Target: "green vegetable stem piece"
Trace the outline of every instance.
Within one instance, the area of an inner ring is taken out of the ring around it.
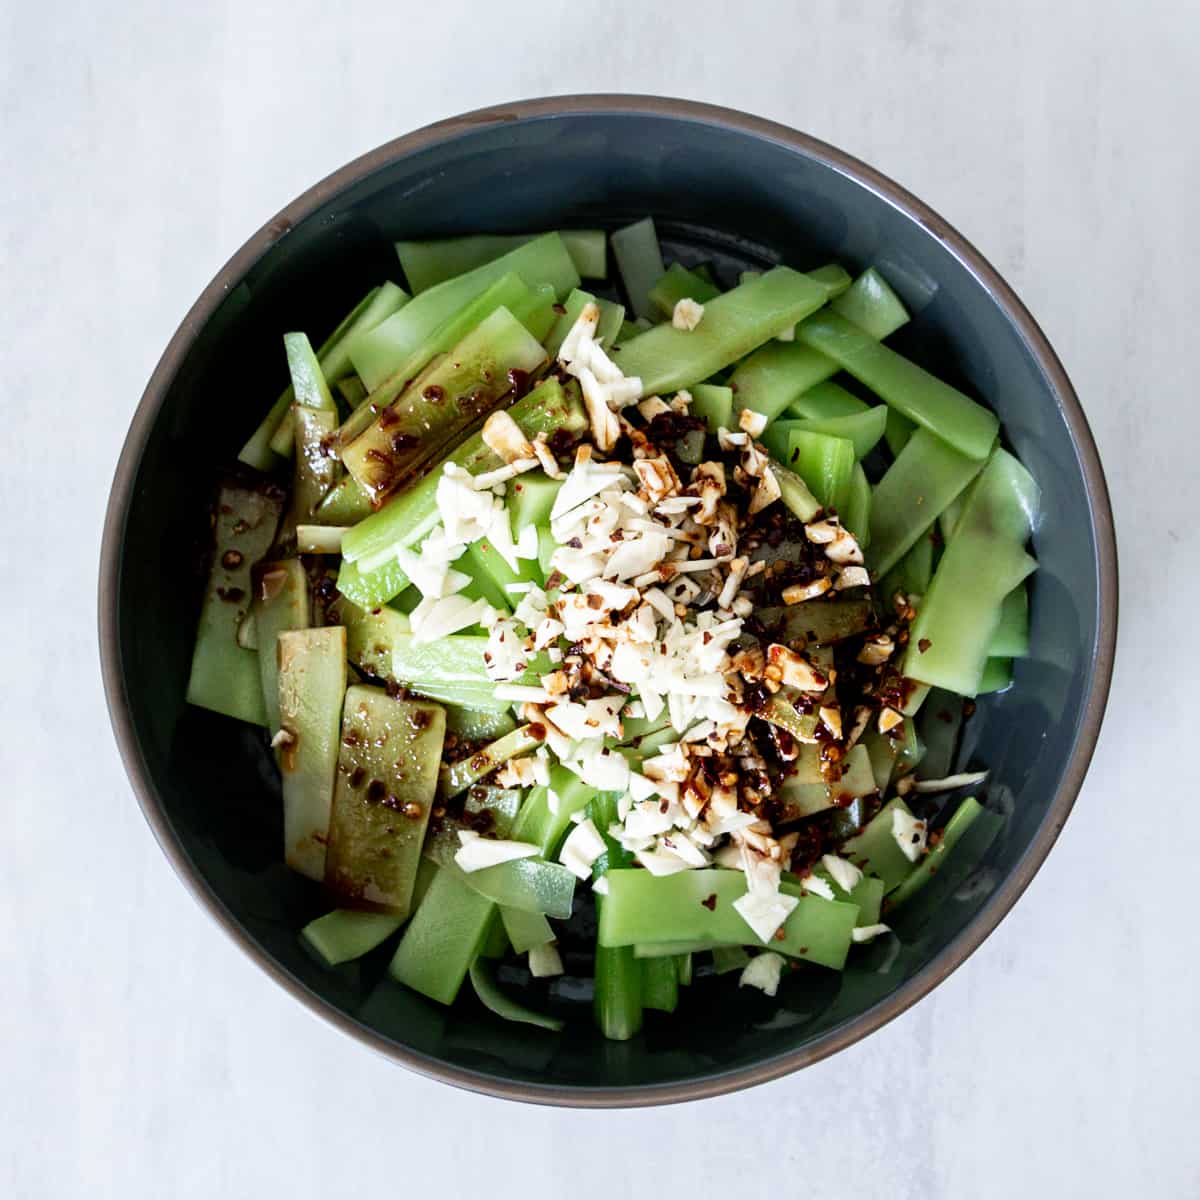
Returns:
[[[655,283],[648,293],[648,301],[658,319],[671,320],[675,306],[682,299],[691,299],[702,305],[719,295],[721,290],[678,263],[673,263],[663,276]]]
[[[405,277],[415,293],[424,292],[440,283],[492,262],[545,235],[539,234],[478,235],[422,241],[399,241],[395,246]],[[581,277],[603,279],[606,275],[606,235],[602,229],[587,230],[561,230],[556,232]]]
[[[252,597],[251,570],[273,544],[283,508],[283,501],[275,488],[252,489],[228,483],[219,490],[214,519],[215,554],[202,605],[187,690],[187,702],[262,726],[267,720],[256,653],[238,644],[238,631],[250,610]]]
[[[307,578],[303,565],[295,558],[260,564],[253,573],[254,597],[252,613],[258,645],[259,670],[268,732],[273,736],[280,728],[277,638],[283,631],[303,629],[310,624],[311,609]]]
[[[869,268],[840,295],[831,302],[830,309],[859,327],[880,342],[909,321],[909,314],[899,298],[884,278],[873,268]]]
[[[634,313],[640,318],[653,319],[656,313],[649,297],[650,290],[665,271],[653,219],[648,217],[614,232],[611,236],[612,247],[618,270]]]
[[[344,464],[376,504],[413,477],[418,468],[441,455],[449,443],[498,404],[514,388],[512,372],[530,373],[547,360],[543,347],[507,309],[498,308],[442,359],[434,362],[407,387],[393,405],[380,413],[373,426],[342,450]]]
[[[355,685],[346,691],[337,777],[328,840],[325,884],[332,893],[353,904],[382,908],[402,916],[408,913],[424,838],[435,794],[444,734],[444,713],[437,704],[397,699],[378,689]]]
[[[319,882],[326,878],[326,842],[330,825],[340,738],[341,716],[347,681],[346,634],[341,626],[279,632],[277,645],[279,721],[284,741],[278,752],[282,781],[284,820],[284,859],[289,867]]]

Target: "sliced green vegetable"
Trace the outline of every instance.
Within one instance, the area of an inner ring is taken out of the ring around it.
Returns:
[[[501,906],[500,912],[504,928],[514,952],[520,955],[537,946],[545,945],[555,940],[554,932],[545,916],[539,912],[530,912],[517,908]]]
[[[1036,562],[1024,551],[1038,513],[1039,489],[1025,468],[1005,451],[997,449],[979,477],[934,574],[933,580],[910,630],[910,644],[904,660],[904,673],[910,678],[966,695],[977,693],[1006,596],[1036,568]]]
[[[828,381],[818,383],[804,391],[790,403],[785,411],[785,416],[790,419],[816,419],[823,420],[858,415],[869,411],[871,406],[836,383]],[[890,414],[894,411],[884,407],[885,413]],[[831,364],[835,369],[837,364]]]
[[[445,703],[447,733],[471,741],[496,739],[516,728],[516,722],[508,710],[478,710]]]
[[[342,474],[342,468],[338,459],[327,452],[327,439],[333,435],[337,427],[337,413],[331,409],[316,409],[294,404],[291,416],[294,439],[294,459],[290,519],[293,525],[312,522],[320,504]]]
[[[513,999],[500,989],[485,962],[477,958],[470,966],[470,977],[476,994],[485,1007],[504,1020],[533,1025],[554,1032],[560,1031],[564,1025],[562,1020],[530,1010]]]
[[[885,440],[893,457],[897,457],[901,452],[918,426],[893,407],[889,411],[885,433]]]
[[[302,931],[303,938],[329,967],[362,957],[374,949],[399,929],[404,919],[393,914],[342,909],[337,909],[309,923]]]
[[[355,685],[346,691],[337,777],[328,839],[325,882],[328,889],[353,903],[379,907],[403,916],[408,912],[437,782],[437,775],[444,738],[444,711],[436,704],[394,698],[379,689]]]
[[[510,372],[531,372],[547,360],[543,347],[507,309],[498,309],[484,320],[442,359],[434,362],[407,387],[391,407],[381,412],[374,425],[342,450],[344,464],[376,503],[412,478],[415,471],[442,453],[447,444],[498,404],[513,388]]]
[[[788,821],[814,815],[833,807],[845,807],[851,799],[873,794],[877,789],[869,753],[863,745],[857,744],[846,754],[840,779],[832,783],[826,781],[820,769],[820,747],[815,744],[801,744],[791,773],[784,780],[778,791]]]
[[[280,713],[279,709],[277,637],[282,631],[303,629],[310,624],[310,602],[307,577],[303,565],[295,558],[259,564],[254,573],[255,595],[252,612],[259,649],[259,669],[267,728],[272,737],[279,729]]]
[[[438,793],[443,800],[458,794],[508,761],[537,748],[544,741],[545,727],[526,724],[508,733],[486,747],[446,767],[439,782]]]
[[[823,288],[802,274],[785,267],[777,267],[756,280],[716,297],[706,305],[703,319],[694,330],[680,330],[669,324],[659,325],[622,345],[617,362],[625,375],[641,378],[644,394],[670,393],[703,381],[816,310],[824,301]],[[736,407],[750,407],[738,389]]]
[[[904,595],[924,596],[932,579],[934,551],[933,529],[932,527],[916,540],[887,574],[880,585],[880,593],[884,601],[890,603],[898,591]]]
[[[833,360],[806,346],[793,342],[769,342],[738,365],[729,382],[735,390],[737,409],[748,408],[772,421],[787,409],[795,407],[805,395],[835,374],[838,368]]]
[[[574,289],[563,303],[561,314],[556,314],[556,320],[543,341],[551,359],[556,358],[563,341],[586,305],[591,302],[598,307],[600,315],[597,325],[596,340],[607,349],[615,343],[624,319],[624,306],[599,298],[583,290]]]
[[[902,906],[924,887],[943,869],[959,843],[976,822],[981,822],[981,829],[988,829],[987,844],[991,842],[1003,822],[1003,818],[986,810],[974,797],[966,797],[944,827],[936,844],[911,870],[903,881],[887,898],[886,905],[890,911]]]
[[[645,959],[640,962],[642,974],[642,1002],[644,1008],[673,1014],[678,1004],[679,978],[679,969],[676,955]]]
[[[990,694],[1006,690],[1013,683],[1013,659],[989,657],[984,666],[975,695]]]
[[[1029,652],[1029,616],[1027,587],[1023,584],[1009,592],[1002,602],[999,623],[988,649],[989,658],[1014,658],[1027,656]]]
[[[529,526],[549,526],[550,514],[555,500],[562,485],[562,480],[551,479],[540,471],[530,471],[513,480],[508,490],[507,506],[511,516],[514,535],[519,537],[520,533]]]
[[[861,462],[854,465],[841,515],[842,523],[856,538],[864,550],[870,546],[870,515],[873,503],[872,490]]]
[[[374,571],[399,547],[417,545],[439,520],[435,497],[439,472],[432,470],[414,485],[392,500],[378,513],[357,525],[344,541],[343,554],[348,563],[363,560],[365,570]],[[587,428],[587,418],[577,386],[564,387],[556,380],[545,380],[509,409],[509,415],[530,439],[540,433],[553,434],[560,430],[573,437]],[[493,470],[503,465],[503,460],[484,443],[480,432],[469,437],[447,456],[446,460],[473,475]],[[388,596],[371,598],[367,603],[380,603],[407,585],[407,580]]]
[[[770,632],[773,639],[796,649],[802,649],[807,645],[824,645],[862,634],[875,626],[874,610],[870,600],[852,600],[839,597],[835,599],[820,598],[793,605],[767,607],[756,611],[756,619]]]
[[[284,860],[290,868],[320,882],[326,873],[326,840],[330,824],[340,739],[342,710],[347,681],[346,632],[340,626],[279,632],[277,647],[278,677],[276,705],[279,717],[279,727],[286,739],[279,749],[283,799]]]
[[[720,294],[720,289],[678,263],[673,263],[648,292],[648,302],[660,319],[671,320],[676,304],[682,299],[691,299],[703,305]]]
[[[830,308],[880,342],[909,321],[909,315],[902,302],[884,278],[872,266],[859,276],[845,291],[831,302]]]
[[[850,274],[839,264],[831,263],[807,272],[809,278],[818,283],[824,288],[827,300],[832,300],[846,292],[851,286],[852,282]]]
[[[318,357],[325,379],[335,381],[352,370],[344,347],[352,333],[371,328],[387,318],[408,300],[407,294],[390,282],[370,291],[337,327],[319,349]],[[259,470],[270,471],[277,461],[273,443],[279,446],[278,455],[291,454],[292,440],[289,410],[295,398],[290,383],[274,404],[239,454],[239,460]]]
[[[926,430],[920,428],[913,435],[875,488],[872,509],[870,566],[877,576],[885,575],[929,529],[942,511],[979,474],[982,464],[958,451]]]
[[[742,970],[748,965],[751,960],[750,956],[742,946],[718,946],[713,948],[713,964],[716,974],[720,975]]]
[[[566,867],[537,858],[526,858],[507,862],[470,873],[462,872],[464,882],[475,891],[502,906],[566,920],[571,915],[576,878]],[[460,870],[457,866],[444,865],[445,869]]]
[[[813,495],[804,479],[788,467],[773,462],[769,465],[779,485],[783,504],[802,522],[811,521],[821,509],[821,504]]]
[[[665,271],[653,219],[648,217],[611,233],[611,242],[618,270],[634,313],[640,318],[654,319],[655,310],[649,299],[650,290]]]
[[[374,512],[369,496],[354,477],[348,474],[343,476],[318,504],[312,520],[325,525],[351,527],[366,519]]]
[[[459,323],[471,320],[468,330],[488,315],[471,310],[471,303],[504,276],[515,274],[529,289],[548,282],[561,300],[581,282],[561,237],[552,233],[537,238],[488,263],[429,288],[393,316],[368,333],[356,336],[349,344],[354,367],[372,393],[392,374],[401,374],[400,385],[423,368],[420,357],[427,354],[425,362],[461,339],[467,332]],[[445,329],[457,329],[454,338],[446,343]]]
[[[850,440],[819,433],[793,431],[788,435],[786,465],[799,476],[824,508],[839,511],[845,506],[856,461],[854,444]]]
[[[875,406],[857,414],[839,417],[777,420],[770,425],[761,438],[763,444],[774,457],[781,461],[787,461],[789,435],[793,432],[809,432],[847,439],[852,442],[856,458],[862,460],[883,437],[888,409],[884,406]]]
[[[746,878],[741,872],[715,869],[690,870],[662,877],[643,870],[620,869],[607,872],[608,890],[599,918],[599,942],[601,946],[628,946],[666,941],[700,941],[741,945],[759,941],[732,904],[746,893]],[[858,912],[857,905],[802,894],[800,888],[784,883],[780,891],[799,900],[783,926],[784,938],[772,941],[770,949],[840,970],[844,964]]]
[[[917,779],[941,779],[951,774],[963,719],[963,703],[960,697],[940,689],[932,689],[916,721],[919,735],[927,750],[915,772]]]
[[[538,234],[479,235],[423,241],[399,241],[395,246],[405,277],[415,293],[423,292],[444,281],[471,271],[529,243],[544,235]],[[587,278],[604,278],[606,274],[606,235],[602,229],[557,231],[580,276]]]
[[[888,404],[971,458],[986,459],[997,436],[998,422],[996,415],[882,344],[837,313],[826,311],[806,319],[798,328],[796,337],[809,347],[829,356]]]
[[[888,802],[860,833],[843,844],[840,853],[867,874],[877,876],[883,881],[886,892],[890,892],[906,878],[913,865],[901,848],[893,832],[893,812],[897,809],[911,817],[911,812],[903,800],[897,797]]]
[[[186,696],[189,703],[262,726],[266,720],[257,654],[238,645],[238,631],[250,610],[252,595],[251,570],[272,545],[283,509],[283,501],[275,488],[253,489],[230,484],[219,489],[214,518],[215,553],[201,610]]]
[[[720,428],[733,429],[737,427],[733,419],[733,391],[730,387],[708,384],[696,384],[691,388],[692,402],[689,411],[692,416],[705,420],[710,433],[715,434]]]

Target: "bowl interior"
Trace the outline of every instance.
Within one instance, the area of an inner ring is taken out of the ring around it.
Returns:
[[[312,995],[400,1050],[411,1066],[449,1066],[478,1087],[502,1090],[517,1084],[561,1100],[563,1088],[644,1090],[715,1079],[832,1042],[904,984],[930,971],[1018,865],[1045,821],[1078,737],[1101,625],[1096,531],[1079,459],[1059,397],[1019,330],[975,276],[929,227],[832,164],[766,136],[727,126],[712,117],[609,112],[459,127],[323,199],[248,269],[197,331],[151,422],[129,494],[116,595],[118,668],[144,774],[178,847],[214,897],[269,959]],[[1044,489],[1044,518],[1035,543],[1041,566],[1032,586],[1032,656],[1018,664],[1015,688],[983,701],[968,726],[963,758],[991,769],[990,801],[1011,814],[974,887],[949,897],[909,930],[903,947],[880,944],[857,953],[844,974],[802,969],[786,979],[777,1003],[736,987],[736,975],[704,980],[686,990],[675,1018],[650,1019],[642,1036],[627,1044],[606,1044],[589,1028],[585,996],[566,987],[555,1002],[581,1010],[562,1037],[501,1023],[466,995],[448,1012],[388,981],[387,949],[331,973],[311,960],[296,938],[302,923],[329,907],[312,885],[281,868],[278,783],[259,731],[185,706],[183,698],[200,591],[205,506],[217,464],[228,463],[286,380],[279,335],[297,327],[320,337],[370,284],[399,275],[390,242],[397,237],[617,224],[648,213],[656,216],[669,257],[714,263],[726,286],[745,268],[783,262],[806,268],[834,259],[856,268],[875,263],[908,302],[915,318],[894,343],[922,364],[991,403],[1002,417],[1006,437]]]

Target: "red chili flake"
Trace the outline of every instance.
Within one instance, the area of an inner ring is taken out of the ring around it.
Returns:
[[[715,893],[712,893],[700,903],[710,911],[715,911],[717,901],[717,897]]]
[[[932,644],[929,638],[922,638],[917,642],[919,653],[924,654],[929,649]]]

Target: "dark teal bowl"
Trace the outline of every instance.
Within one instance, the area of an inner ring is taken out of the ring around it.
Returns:
[[[790,129],[725,109],[658,98],[597,96],[535,100],[469,114],[404,136],[345,167],[300,197],[246,243],[206,289],[171,340],[138,406],[116,473],[105,526],[100,577],[100,637],[104,678],[113,725],[129,775],[153,831],[184,882],[244,951],[310,1009],[414,1071],[497,1096],[564,1105],[624,1106],[706,1097],[777,1077],[831,1054],[878,1028],[927,993],[980,945],[1028,885],[1063,826],[1088,766],[1106,702],[1113,660],[1117,605],[1116,553],[1108,495],[1094,443],[1071,384],[1037,325],[996,271],[949,225],[903,189],[842,152]],[[446,1011],[386,979],[387,951],[330,973],[302,950],[296,931],[323,907],[314,887],[281,867],[277,782],[259,731],[185,706],[184,693],[200,591],[195,567],[215,464],[229,461],[281,386],[278,338],[286,329],[329,329],[369,285],[395,273],[395,237],[615,224],[653,213],[670,256],[711,259],[726,275],[780,261],[807,267],[829,260],[880,267],[915,313],[897,344],[919,362],[995,406],[1008,440],[1044,489],[1044,516],[1035,540],[1041,566],[1032,588],[1032,650],[1009,693],[984,700],[968,726],[971,760],[991,768],[990,801],[1011,814],[982,871],[913,929],[897,955],[881,945],[861,953],[844,974],[801,970],[786,981],[777,1004],[736,989],[735,977],[699,981],[673,1019],[654,1020],[634,1042],[608,1045],[582,1013],[560,1037],[501,1023],[466,996]]]

